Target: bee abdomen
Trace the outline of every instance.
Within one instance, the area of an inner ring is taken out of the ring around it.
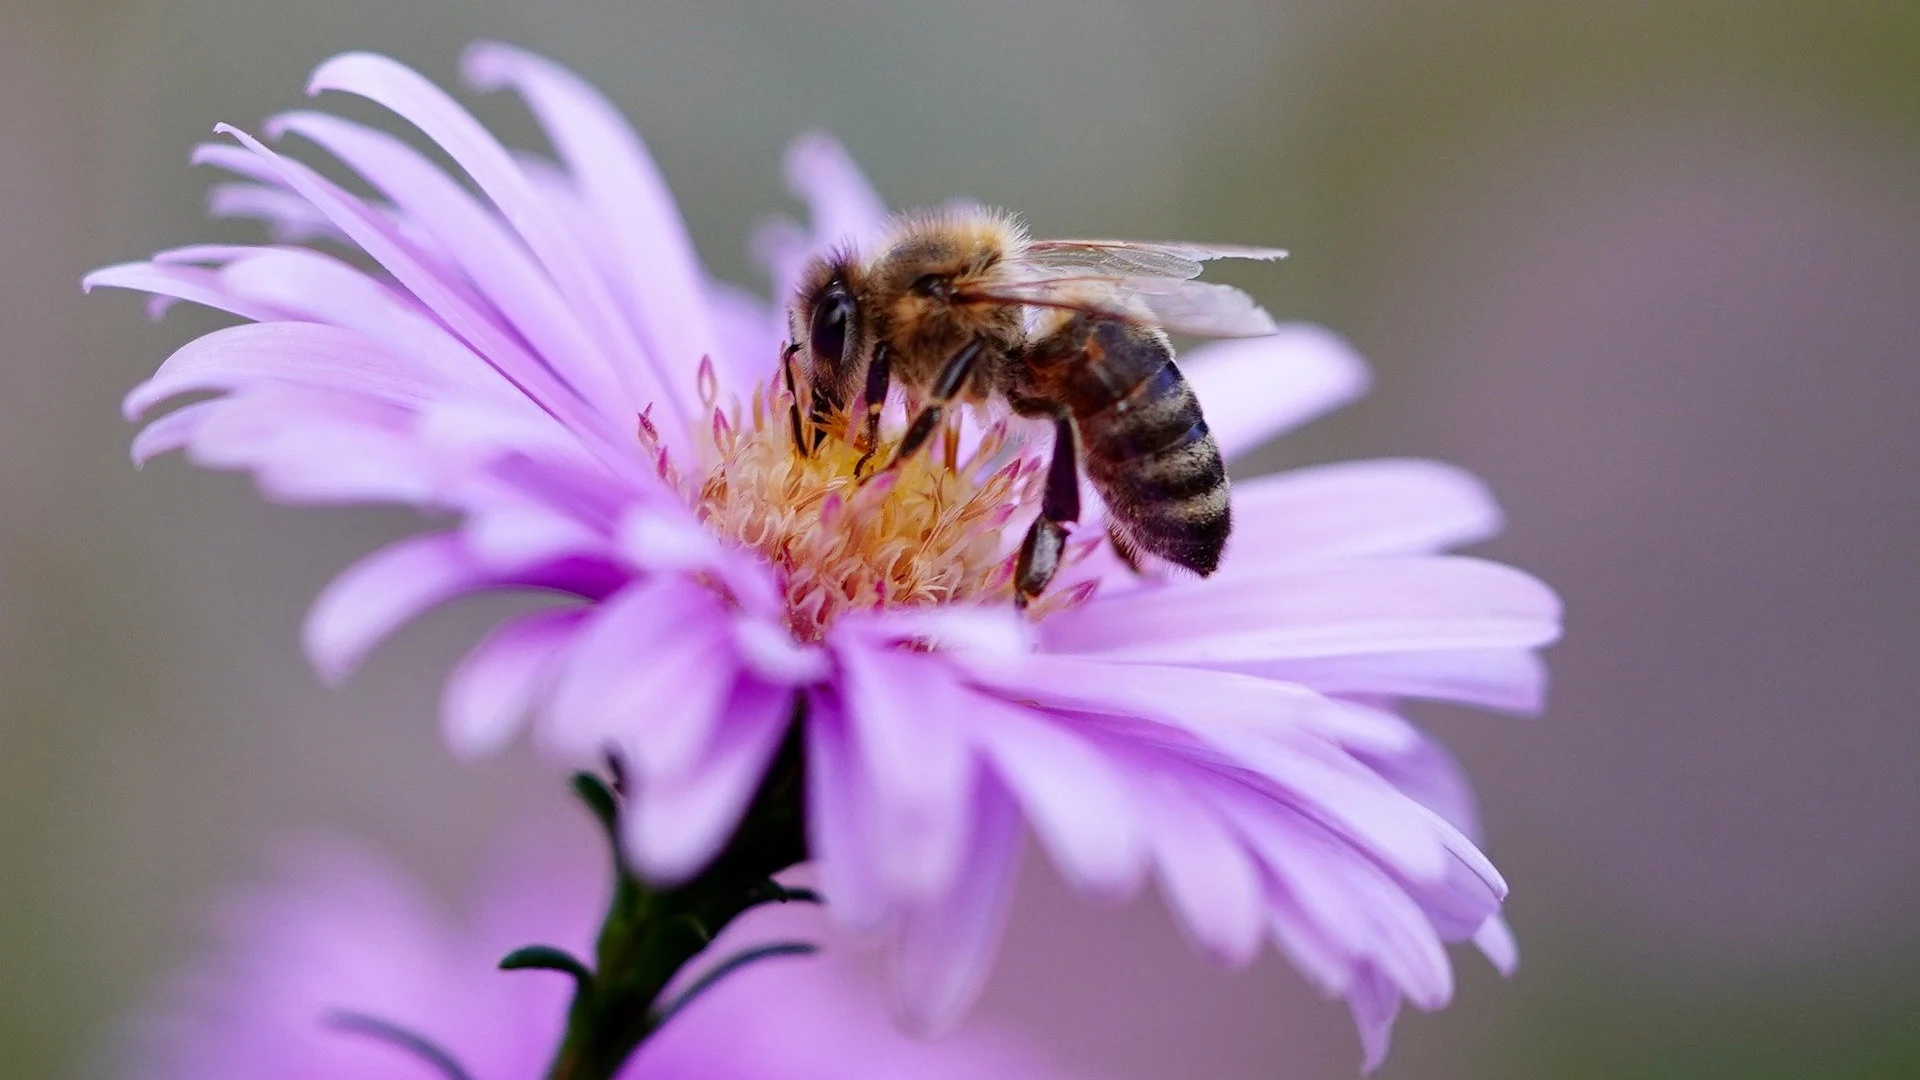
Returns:
[[[1158,352],[1158,363],[1128,391],[1098,408],[1076,416],[1087,473],[1105,500],[1123,539],[1142,550],[1207,576],[1217,568],[1230,528],[1228,483],[1223,460],[1189,384],[1173,363],[1171,350],[1161,335],[1144,331],[1128,334],[1129,359],[1137,363],[1146,349]],[[1110,346],[1106,360],[1116,359]]]

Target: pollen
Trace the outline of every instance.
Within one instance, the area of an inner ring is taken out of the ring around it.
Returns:
[[[858,444],[852,419],[842,414],[815,426],[784,387],[761,385],[744,409],[738,401],[705,401],[711,417],[702,474],[683,483],[661,455],[662,476],[681,488],[709,529],[760,554],[776,569],[784,587],[789,628],[799,641],[819,641],[835,621],[848,612],[961,603],[1011,604],[1013,570],[1019,534],[1008,535],[1010,522],[1023,531],[1037,509],[1041,462],[1010,447],[1005,421],[994,423],[968,447],[952,424],[914,458],[889,468],[899,438],[883,435],[870,454]],[[642,442],[653,442],[643,422]]]

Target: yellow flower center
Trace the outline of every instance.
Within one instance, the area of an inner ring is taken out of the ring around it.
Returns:
[[[783,387],[756,386],[746,410],[735,400],[723,404],[705,368],[700,390],[712,417],[703,477],[685,484],[662,458],[662,475],[681,489],[709,528],[757,552],[778,570],[784,587],[790,630],[801,641],[819,641],[834,621],[846,612],[955,603],[1011,603],[1015,551],[1004,531],[1011,522],[1024,531],[1037,509],[1042,463],[1023,454],[1006,454],[1005,424],[996,424],[967,451],[952,425],[912,459],[888,469],[899,439],[884,435],[856,476],[864,454],[854,435],[855,424],[842,414],[817,430]],[[1028,611],[1035,618],[1081,599],[1091,590],[1083,588],[1045,597]],[[643,441],[653,442],[643,423]]]

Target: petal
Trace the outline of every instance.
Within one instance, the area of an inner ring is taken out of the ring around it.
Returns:
[[[1517,969],[1519,958],[1519,947],[1511,929],[1503,917],[1495,916],[1487,918],[1471,940],[1501,975],[1511,977]]]
[[[871,836],[876,810],[866,770],[858,763],[849,721],[835,694],[817,691],[810,693],[806,732],[806,802],[809,848],[818,867],[829,914],[845,926],[862,931],[876,928],[889,916],[891,907],[885,891]]]
[[[1091,740],[1078,737],[1050,716],[988,696],[967,693],[965,710],[972,718],[973,738],[1006,789],[1014,798],[1063,877],[1079,890],[1115,900],[1125,896],[1139,884],[1146,847],[1142,820],[1120,770]]]
[[[1369,377],[1363,362],[1344,340],[1321,327],[1290,323],[1268,337],[1208,343],[1191,350],[1179,361],[1200,402],[1208,424],[1224,456],[1230,459],[1253,449],[1277,435],[1357,398],[1365,389]]]
[[[423,508],[440,504],[440,475],[449,467],[432,449],[410,435],[405,409],[342,392],[297,389],[266,384],[249,387],[230,396],[204,403],[209,408],[196,414],[186,449],[191,460],[205,468],[250,471],[267,498],[290,503],[400,502]]]
[[[1157,783],[1146,798],[1154,858],[1169,904],[1194,942],[1218,961],[1235,968],[1247,965],[1258,952],[1266,919],[1265,893],[1257,868],[1236,837],[1176,783]]]
[[[462,69],[470,84],[483,91],[512,86],[525,99],[590,206],[599,225],[610,237],[624,271],[617,296],[634,306],[634,321],[648,356],[655,359],[661,381],[685,403],[699,400],[693,382],[700,359],[718,352],[717,337],[709,319],[699,259],[662,174],[637,135],[604,96],[577,76],[541,57],[498,43],[479,43],[467,50]]]
[[[1453,988],[1452,972],[1445,948],[1425,913],[1395,878],[1333,831],[1281,804],[1244,797],[1220,801],[1222,811],[1231,815],[1275,882],[1300,905],[1300,910],[1346,955],[1360,967],[1373,962],[1423,1009],[1437,1008],[1450,998]]]
[[[1500,529],[1500,513],[1485,485],[1466,471],[1436,462],[1416,460],[1340,462],[1260,477],[1232,486],[1233,534],[1222,574],[1275,561],[1386,555],[1425,554],[1486,539]]]
[[[1019,663],[968,661],[969,674],[981,683],[1033,704],[1126,717],[1141,717],[1170,726],[1224,752],[1234,764],[1270,780],[1288,800],[1337,825],[1361,845],[1416,879],[1429,879],[1444,873],[1447,854],[1422,814],[1422,808],[1329,741],[1320,730],[1321,714],[1336,716],[1347,707],[1296,687],[1216,672],[1104,663],[1037,654]],[[1145,742],[1148,737],[1135,731],[1130,737]]]
[[[592,261],[554,208],[545,203],[502,145],[451,97],[413,70],[386,57],[365,53],[347,53],[323,63],[310,77],[309,94],[332,90],[358,95],[383,105],[418,128],[456,162],[501,212],[596,339],[605,344],[611,356],[648,361],[653,368],[656,388],[676,385],[664,357],[648,356],[619,312],[608,283],[595,272]],[[638,363],[613,364],[612,376],[625,382],[631,413],[650,400],[666,397],[665,408],[685,423],[691,401],[673,393],[654,395],[628,378],[640,373]]]
[[[801,136],[789,146],[784,167],[790,190],[808,204],[815,245],[822,247],[845,243],[864,244],[878,236],[888,216],[887,206],[843,146],[829,136],[817,132]]]
[[[1554,593],[1537,579],[1510,567],[1478,559],[1430,556],[1342,561],[1273,569],[1256,577],[1210,580],[1108,596],[1048,620],[1042,630],[1052,648],[1108,658],[1180,664],[1248,664],[1278,659],[1429,650],[1458,651],[1539,647],[1559,637],[1560,604]]]
[[[552,675],[556,657],[573,642],[586,614],[578,608],[540,611],[503,623],[462,659],[443,688],[441,715],[443,736],[457,757],[470,760],[499,752],[510,742],[535,699]]]
[[[133,440],[130,449],[130,456],[136,467],[143,466],[157,456],[178,450],[190,443],[210,419],[229,402],[220,400],[211,400],[192,403],[164,414],[144,427]]]
[[[1390,1047],[1392,1027],[1399,1009],[1400,993],[1391,981],[1371,965],[1360,965],[1347,995],[1348,1003],[1358,1028],[1363,1050],[1363,1071],[1371,1075],[1383,1064]]]
[[[531,403],[471,350],[441,327],[415,300],[344,262],[308,249],[264,249],[238,254],[220,273],[221,280],[235,295],[275,306],[295,318],[329,324],[361,332],[412,364],[445,380],[448,396],[471,396],[502,406],[532,413]]]
[[[535,355],[583,399],[604,404],[612,414],[626,415],[639,410],[648,398],[621,384],[617,364],[544,271],[501,221],[433,162],[394,136],[330,115],[305,111],[282,114],[269,121],[268,131],[275,135],[298,134],[329,152],[385,195],[399,211],[428,231],[487,299],[531,345]]]
[[[376,646],[399,627],[425,611],[462,594],[497,584],[497,579],[477,565],[467,553],[462,538],[454,531],[414,536],[388,546],[364,558],[334,579],[318,597],[307,616],[303,634],[307,655],[324,679],[340,681]]]
[[[742,678],[723,708],[723,723],[699,761],[685,770],[637,784],[631,812],[625,819],[624,849],[642,875],[664,886],[677,885],[692,877],[716,856],[736,830],[784,736],[793,710],[793,691]],[[648,732],[636,727],[629,756],[639,758]]]
[[[739,669],[726,647],[729,620],[717,597],[704,588],[672,575],[662,575],[631,585],[597,607],[572,652],[550,704],[549,723],[542,730],[554,750],[575,759],[589,759],[613,747],[625,751],[643,783],[683,774],[707,752]]]
[[[272,170],[276,177],[308,200],[442,321],[528,397],[587,438],[600,440],[602,447],[612,442],[597,416],[485,312],[477,308],[460,284],[450,279],[376,211],[303,165],[277,154],[240,130],[224,124],[215,129],[230,135]],[[631,454],[607,454],[608,461],[629,460]]]
[[[1308,686],[1327,694],[1383,696],[1397,698],[1423,698],[1472,705],[1523,716],[1536,714],[1543,708],[1547,682],[1546,666],[1538,654],[1526,649],[1493,649],[1485,650],[1437,650],[1282,659],[1232,666],[1236,670]]]
[[[342,328],[302,322],[269,322],[230,327],[199,337],[176,350],[153,375],[129,393],[122,407],[131,420],[164,400],[187,393],[231,390],[251,383],[269,381],[343,391],[405,404],[418,404],[432,399],[447,384],[401,358],[380,340]]]
[[[208,214],[213,217],[252,219],[264,222],[275,239],[285,243],[344,238],[311,204],[284,189],[264,184],[237,181],[210,185],[206,202]]]
[[[1477,804],[1466,776],[1454,757],[1438,742],[1423,736],[1415,744],[1390,752],[1362,752],[1360,756],[1385,779],[1451,824],[1469,839],[1477,840],[1481,833]]]
[[[235,295],[224,286],[217,273],[200,267],[169,265],[152,262],[137,262],[105,267],[89,273],[82,280],[83,289],[90,291],[98,287],[123,288],[196,304],[258,322],[264,322],[287,318],[285,311],[269,305]]]
[[[923,899],[949,888],[962,858],[969,797],[973,784],[973,759],[963,735],[968,725],[966,702],[942,663],[918,654],[855,645],[838,650],[847,710],[857,765],[871,778],[875,815],[870,827],[883,879],[895,893]]]
[[[956,1023],[983,986],[1005,926],[1020,854],[1018,819],[1010,798],[990,782],[983,782],[976,793],[968,851],[954,887],[936,902],[904,911],[895,972],[905,1024],[925,1037],[942,1033]]]

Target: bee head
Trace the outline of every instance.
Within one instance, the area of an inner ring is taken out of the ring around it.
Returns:
[[[847,253],[838,252],[814,260],[804,273],[789,315],[791,340],[799,346],[810,374],[816,410],[823,413],[848,405],[863,370],[870,339],[866,313],[861,310],[858,265]]]

